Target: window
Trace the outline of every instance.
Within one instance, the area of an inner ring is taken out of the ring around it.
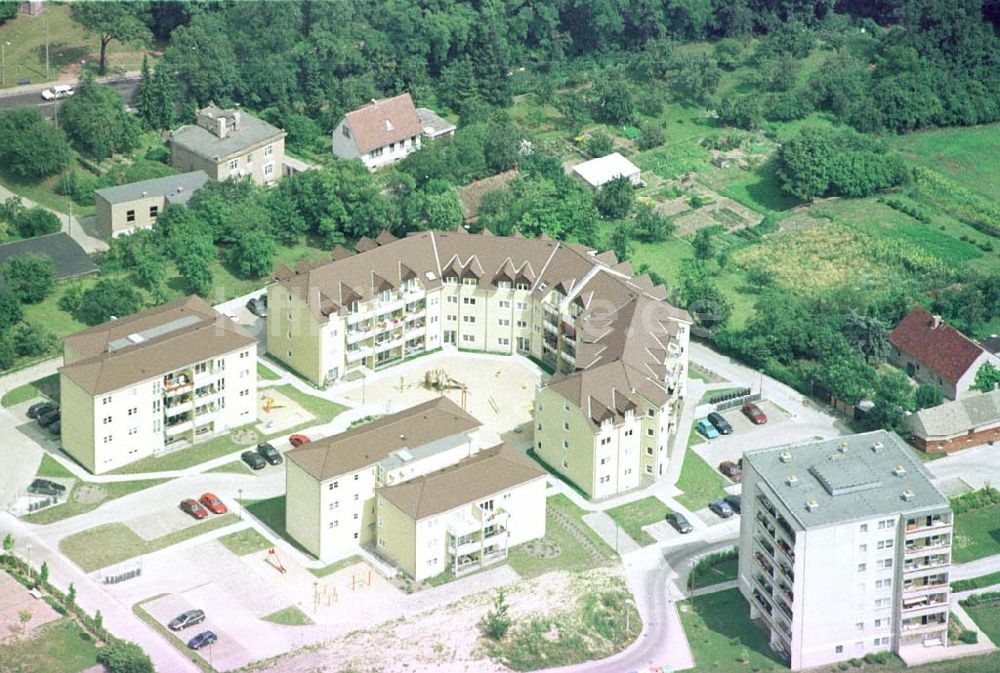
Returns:
[[[887,539],[889,540],[879,541],[877,547],[879,549],[891,549],[893,546],[893,539]]]
[[[652,428],[648,428],[647,431],[647,436],[652,437],[654,436],[654,431]]]
[[[338,508],[339,504],[339,501],[332,501],[334,502],[330,503],[329,509],[332,510]]]
[[[525,328],[528,326],[527,325],[526,321],[521,320],[517,320],[515,325],[519,328]]]
[[[867,568],[867,567],[865,563],[860,563],[859,565],[858,563],[857,571],[860,572],[865,572]]]
[[[350,132],[349,127],[345,123],[342,127],[342,133],[344,137],[350,137]]]
[[[859,631],[863,631],[864,629],[864,624],[863,622],[860,622],[856,623],[856,630]]]
[[[624,432],[625,437],[626,436],[632,436],[633,432],[633,430],[631,429],[629,429]]]
[[[893,558],[886,558],[888,559],[877,560],[877,568],[882,569],[888,569],[892,567],[893,563]]]
[[[510,301],[502,300],[498,303],[500,308],[505,308],[509,309],[511,305]]]
[[[353,519],[356,520],[359,518],[358,512],[353,514]]]
[[[371,149],[370,156],[372,158],[376,158],[382,156],[384,148],[377,148],[372,150]]]
[[[447,320],[452,322],[457,321],[457,316],[453,314],[449,315],[447,315]]]
[[[569,431],[569,424],[568,422],[565,422],[563,423],[564,431]]]
[[[126,212],[126,221],[130,223],[134,223],[135,221],[135,211],[136,210],[132,209]]]
[[[356,501],[360,500],[359,499],[359,494],[357,493],[355,493],[353,499]]]
[[[154,205],[149,207],[149,215],[150,219],[154,219],[157,217],[158,213],[158,205]]]
[[[466,323],[475,323],[477,318],[473,315],[463,315],[463,322]]]
[[[859,552],[862,553],[866,553],[867,551],[867,544],[862,544],[860,545],[859,546]]]
[[[108,424],[112,422],[112,417],[110,416],[103,418],[103,424]]]
[[[458,297],[456,296],[448,296],[447,298],[447,302],[450,303],[458,303]]]
[[[647,411],[647,415],[650,417],[654,417],[655,415],[655,409],[653,408],[649,408]]]
[[[498,338],[498,344],[502,346],[509,346],[510,343],[509,338]]]
[[[516,306],[517,310],[526,310],[527,308],[527,304],[526,302],[522,302],[518,301],[520,302],[516,302]],[[521,288],[517,288],[520,289],[527,289],[526,285],[525,287]]]
[[[110,403],[112,399],[112,397],[110,396],[106,396],[102,398],[102,404],[106,405]]]
[[[568,450],[569,446],[568,440],[564,439],[563,442],[563,448]],[[605,459],[602,459],[602,463],[603,465],[603,460]]]
[[[502,318],[498,319],[499,326],[509,326],[510,324],[510,320],[506,318]]]
[[[470,305],[475,305],[476,303],[476,298],[474,297],[463,297],[463,304]]]
[[[843,653],[843,649],[844,649],[842,645],[837,645],[835,648],[835,652],[836,654],[840,654]]]
[[[359,533],[357,532],[356,531],[353,535],[353,539],[358,539],[359,537]]]
[[[328,528],[332,529],[338,526],[339,524],[338,520],[334,520],[329,523]]]
[[[562,468],[564,469],[568,469],[568,461],[565,459],[563,459],[562,462]]]
[[[263,172],[264,176],[270,177],[274,175],[274,163],[268,163],[264,165]]]
[[[652,456],[654,455],[654,451],[652,447],[646,447],[646,455],[648,456]]]
[[[265,157],[269,157],[273,155],[273,145],[269,145],[264,148],[264,149],[263,153]],[[346,130],[346,125],[345,128]]]
[[[229,161],[229,169],[230,173],[236,172],[238,169],[238,159],[234,159]]]
[[[880,598],[875,600],[875,608],[882,608],[889,607],[889,598]]]
[[[868,525],[866,524],[861,524],[859,529],[861,533],[866,533],[868,530]]]
[[[354,480],[357,481],[359,480],[359,474],[354,474],[353,477]]]

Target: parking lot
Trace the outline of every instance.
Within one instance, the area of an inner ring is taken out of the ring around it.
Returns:
[[[768,417],[767,423],[759,426],[755,425],[737,408],[720,413],[733,427],[733,433],[694,444],[691,448],[715,469],[723,461],[738,461],[745,451],[788,443],[805,441],[812,438],[806,434],[810,431],[794,421],[790,415],[769,401],[765,400],[757,403]]]

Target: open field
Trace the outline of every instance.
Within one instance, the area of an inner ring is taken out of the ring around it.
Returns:
[[[965,606],[966,611],[984,633],[995,644],[1000,641],[1000,600],[992,602],[985,602],[975,606]]]
[[[694,598],[678,603],[681,620],[693,654],[697,671],[707,673],[742,673],[749,671],[768,673],[789,670],[786,666],[770,648],[763,631],[752,624],[749,619],[749,607],[738,590],[731,589]],[[746,657],[747,664],[740,660]]]
[[[663,502],[652,496],[606,510],[605,513],[609,516],[638,544],[644,546],[656,542],[655,538],[641,528],[645,526],[661,522],[672,511]]]
[[[942,129],[922,131],[891,137],[891,145],[912,162],[945,174],[949,177],[960,181],[964,186],[990,198],[995,198],[1000,189],[1000,173],[996,169],[996,158],[1000,152],[1000,125],[993,124],[974,127]]]
[[[12,673],[78,673],[97,666],[97,655],[98,649],[90,635],[83,631],[79,625],[68,616],[40,627],[23,637],[6,639],[0,642],[0,670]]]
[[[1000,504],[974,509],[954,516],[953,563],[963,563],[988,556],[1000,554]]]

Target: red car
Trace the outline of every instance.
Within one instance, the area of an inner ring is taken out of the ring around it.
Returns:
[[[184,512],[199,520],[208,516],[208,512],[194,499],[185,499],[180,504],[180,509]]]
[[[754,424],[759,425],[765,424],[767,421],[767,417],[763,411],[755,404],[751,402],[747,402],[742,407],[742,411]]]
[[[725,476],[736,482],[741,482],[742,472],[741,467],[736,463],[732,461],[723,461],[718,467],[719,471]]]
[[[300,434],[294,434],[289,437],[289,441],[293,447],[297,448],[311,441],[307,436]]]
[[[199,499],[199,503],[207,509],[215,514],[225,514],[228,510],[226,506],[217,496],[209,492],[203,494]]]

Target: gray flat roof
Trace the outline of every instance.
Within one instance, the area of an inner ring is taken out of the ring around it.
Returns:
[[[881,430],[861,434],[749,451],[744,454],[744,461],[752,466],[803,528],[820,527],[852,521],[930,509],[947,509],[948,500],[933,483],[925,467],[897,434]]]
[[[171,142],[185,148],[196,155],[216,161],[238,153],[268,140],[277,140],[285,136],[285,132],[249,114],[243,114],[240,129],[231,132],[224,138],[220,138],[204,128],[196,125],[186,125],[173,132]]]
[[[172,204],[184,205],[190,199],[191,195],[208,182],[208,176],[203,170],[147,180],[100,189],[95,192],[111,204],[117,204],[152,196],[164,196]]]
[[[0,266],[11,257],[27,255],[45,256],[51,259],[54,266],[54,278],[58,281],[74,278],[98,272],[98,267],[79,244],[64,232],[58,232],[53,234],[35,237],[0,245]]]

